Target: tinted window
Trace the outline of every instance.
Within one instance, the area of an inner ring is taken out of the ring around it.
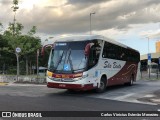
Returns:
[[[140,54],[136,51],[133,50],[129,48],[124,48],[117,45],[111,43],[105,42],[104,46],[103,51],[102,57],[104,58],[108,58],[120,60],[127,61],[135,62],[139,62],[140,60]]]

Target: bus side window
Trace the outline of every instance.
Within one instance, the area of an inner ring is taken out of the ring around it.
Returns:
[[[90,68],[97,64],[99,58],[101,47],[98,43],[97,40],[94,44],[94,45],[91,46],[89,58],[89,68]]]
[[[107,58],[107,51],[108,53],[107,48],[107,42],[105,42],[104,45],[103,49],[102,58]]]

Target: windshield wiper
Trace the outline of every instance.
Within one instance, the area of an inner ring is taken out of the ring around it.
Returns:
[[[74,72],[73,70],[73,66],[72,61],[70,58],[71,53],[71,49],[69,49],[69,53],[67,62],[67,64],[69,60],[69,62],[71,67],[71,71]]]
[[[60,56],[58,61],[57,66],[56,65],[54,70],[58,70],[57,69],[62,60],[64,54],[64,50],[61,56]]]

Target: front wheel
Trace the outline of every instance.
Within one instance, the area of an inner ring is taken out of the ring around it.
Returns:
[[[105,91],[106,89],[106,81],[105,77],[102,77],[100,81],[100,87],[96,89],[96,91],[97,93],[101,93]]]

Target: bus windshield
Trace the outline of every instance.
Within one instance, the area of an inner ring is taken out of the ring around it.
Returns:
[[[88,42],[86,41],[83,41],[79,42],[57,42],[54,44],[54,48],[51,52],[48,64],[48,69],[51,71],[58,73],[71,73],[84,71],[87,65],[87,59],[88,59],[85,55],[84,49]]]

